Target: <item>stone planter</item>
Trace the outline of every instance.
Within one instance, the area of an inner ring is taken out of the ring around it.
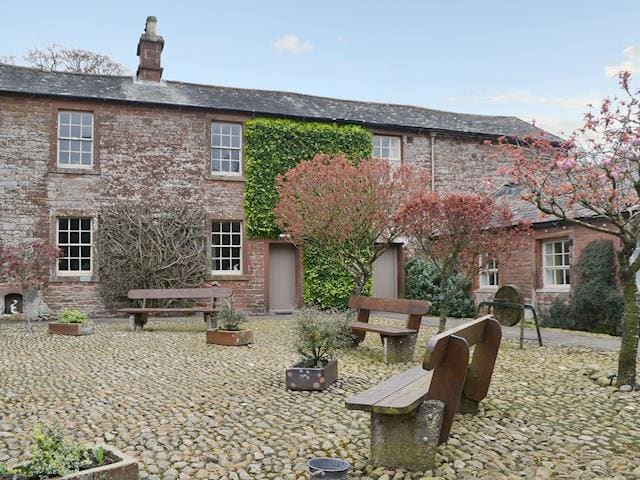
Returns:
[[[139,471],[137,462],[133,458],[129,457],[113,447],[103,446],[105,458],[110,458],[112,463],[68,474],[61,477],[51,477],[51,480],[139,480]],[[23,477],[17,476],[14,480],[23,480]],[[5,478],[0,474],[0,479]],[[10,475],[6,478],[13,478]]]
[[[49,334],[79,336],[92,334],[94,331],[94,323],[66,323],[50,322],[48,326],[48,330]]]
[[[238,346],[247,345],[253,343],[253,330],[244,330],[232,331],[219,329],[209,330],[206,331],[206,344],[213,344],[229,346]]]
[[[320,391],[324,390],[337,380],[338,376],[338,367],[337,360],[332,360],[321,368],[308,368],[298,364],[286,369],[286,376],[285,380],[287,389],[291,390]]]

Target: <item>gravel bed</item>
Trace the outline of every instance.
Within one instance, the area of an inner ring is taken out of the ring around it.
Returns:
[[[262,317],[247,323],[255,331],[255,344],[249,347],[227,347],[205,344],[203,322],[199,319],[150,321],[143,332],[132,332],[126,323],[100,323],[94,335],[82,337],[48,336],[44,325],[36,325],[30,334],[20,325],[0,325],[0,463],[26,461],[32,428],[38,421],[59,422],[73,439],[85,443],[109,443],[138,459],[143,479],[306,479],[306,460],[315,456],[342,457],[353,465],[350,478],[386,480],[443,478],[450,479],[490,478],[640,479],[640,392],[622,392],[593,380],[616,368],[616,353],[596,351],[587,348],[527,345],[523,352],[512,341],[503,341],[489,396],[482,404],[480,414],[456,416],[450,441],[438,449],[438,467],[433,471],[408,473],[368,464],[369,420],[367,413],[346,411],[343,400],[413,365],[384,365],[379,338],[370,334],[360,349],[344,353],[339,360],[340,380],[324,393],[288,392],[284,386],[284,369],[296,361],[289,318]],[[426,328],[421,334],[414,361],[419,362],[433,328]]]

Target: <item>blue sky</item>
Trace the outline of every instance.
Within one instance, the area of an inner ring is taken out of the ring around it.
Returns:
[[[4,3],[0,17],[0,55],[15,55],[19,64],[25,50],[57,42],[70,47],[80,47],[105,53],[134,71],[137,65],[136,46],[147,14],[158,17],[158,31],[165,39],[163,62],[165,79],[220,85],[293,91],[343,98],[409,104],[460,112],[518,116],[557,133],[570,130],[580,123],[585,104],[616,92],[616,79],[610,74],[623,64],[640,73],[640,4],[637,0],[583,1],[566,0],[525,2],[513,1],[366,1],[362,0],[280,1],[219,0],[201,1],[118,1],[67,3],[24,0]]]

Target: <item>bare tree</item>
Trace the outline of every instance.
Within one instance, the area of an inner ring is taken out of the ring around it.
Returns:
[[[82,49],[72,48],[67,48],[59,44],[54,43],[44,48],[30,49],[24,56],[24,60],[27,65],[43,70],[52,71],[63,71],[81,73],[109,75],[123,75],[128,73],[127,68],[123,65],[116,62],[106,55]]]
[[[0,64],[4,64],[15,65],[15,56],[7,55],[0,55]]]

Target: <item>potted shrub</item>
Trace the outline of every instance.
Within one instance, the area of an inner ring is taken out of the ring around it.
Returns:
[[[39,425],[35,430],[30,452],[31,459],[25,463],[10,467],[0,463],[0,480],[30,480],[49,479],[72,480],[138,480],[139,476],[137,462],[111,447],[105,446],[98,446],[91,448],[85,448],[70,441],[64,436],[58,427]]]
[[[300,362],[286,370],[286,387],[291,390],[321,391],[325,389],[338,378],[338,365],[335,356],[337,351],[350,345],[352,340],[348,319],[345,314],[328,313],[310,309],[305,309],[297,312],[295,323],[296,348],[301,357]]]
[[[230,346],[236,346],[247,345],[253,342],[253,334],[252,330],[245,329],[241,329],[241,325],[245,320],[245,315],[241,312],[234,309],[232,303],[229,302],[222,305],[221,309],[215,320],[222,326],[214,329],[207,329],[206,334],[206,342],[209,344],[214,344]]]
[[[78,310],[63,308],[58,315],[57,322],[50,322],[48,326],[48,330],[50,334],[69,335],[78,336],[92,334],[94,330],[94,325],[89,319],[86,313]]]

